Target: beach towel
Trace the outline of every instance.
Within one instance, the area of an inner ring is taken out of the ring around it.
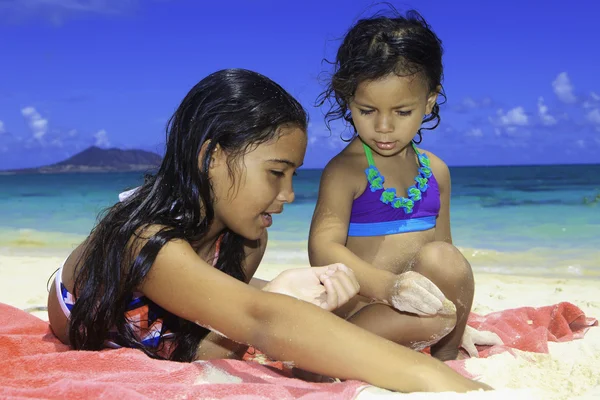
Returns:
[[[42,398],[49,399],[79,398],[132,399],[164,399],[177,398],[200,399],[353,399],[367,384],[355,381],[332,383],[311,383],[288,377],[286,364],[270,361],[256,352],[249,352],[245,361],[215,360],[207,362],[181,363],[152,359],[136,349],[109,349],[102,351],[74,351],[59,342],[52,334],[47,323],[19,309],[0,303],[0,316],[3,322],[0,329],[0,399]],[[504,346],[478,347],[481,358],[513,349],[548,353],[548,341],[565,341],[582,338],[590,327],[598,324],[596,319],[587,317],[578,307],[568,302],[535,309],[527,307],[493,313],[483,316],[471,314],[468,324],[477,329],[494,331],[504,340]],[[463,361],[449,361],[448,365],[467,376]]]
[[[183,363],[151,359],[140,351],[132,349],[109,349],[101,351],[74,351],[59,342],[50,331],[48,323],[19,309],[0,303],[0,361],[0,399],[23,399],[27,398],[50,399],[176,399],[299,399],[308,400],[331,399],[353,399],[365,384],[357,381],[348,381],[341,383],[311,383],[287,377],[275,369],[252,362],[229,360],[217,360],[206,362]]]
[[[468,325],[480,331],[490,331],[496,333],[503,341],[504,345],[486,346],[477,346],[479,353],[479,357],[484,358],[507,351],[512,353],[513,349],[529,352],[542,353],[549,353],[548,342],[564,342],[583,338],[586,332],[593,326],[599,326],[596,318],[587,317],[580,308],[568,302],[562,302],[557,304],[543,307],[524,307],[505,310],[484,315],[479,315],[475,313],[471,313],[468,320]],[[472,378],[465,368],[465,360],[447,361],[451,367],[465,376]]]

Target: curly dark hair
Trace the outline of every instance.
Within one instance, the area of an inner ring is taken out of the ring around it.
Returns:
[[[330,107],[325,116],[327,128],[331,131],[331,122],[342,118],[353,128],[353,136],[350,140],[356,136],[356,131],[349,108],[349,104],[359,84],[364,81],[375,80],[394,73],[398,76],[409,76],[421,74],[431,92],[440,90],[439,94],[445,101],[446,97],[442,87],[443,73],[442,57],[443,53],[442,43],[422,16],[416,10],[409,10],[404,17],[391,5],[387,3],[393,15],[387,16],[378,13],[369,18],[360,19],[346,34],[337,52],[335,62],[324,61],[334,65],[334,72],[324,91],[318,97],[317,106],[321,106],[327,101]],[[432,125],[421,127],[417,134],[419,139],[414,142],[419,144],[422,139],[422,130],[433,130],[440,124],[439,105],[437,101],[430,113],[423,118],[423,124],[434,121]]]

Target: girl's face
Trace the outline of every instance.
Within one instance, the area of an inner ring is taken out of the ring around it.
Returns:
[[[303,164],[307,143],[307,133],[298,127],[279,127],[277,137],[267,142],[250,148],[248,153],[232,161],[232,177],[227,166],[228,156],[220,147],[215,152],[212,165],[209,172],[215,198],[214,208],[215,212],[215,222],[231,230],[249,240],[257,240],[272,223],[272,214],[282,213],[284,203],[291,203],[294,199],[292,180],[295,170]]]
[[[430,93],[423,79],[418,75],[402,77],[393,74],[381,79],[361,82],[358,86],[349,106],[354,124],[358,134],[363,141],[376,152],[384,156],[391,156],[398,153],[409,144],[419,130],[424,116],[431,113],[437,98],[437,93]]]

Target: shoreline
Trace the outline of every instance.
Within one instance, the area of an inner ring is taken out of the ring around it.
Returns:
[[[471,264],[475,274],[494,274],[508,276],[546,277],[560,279],[579,279],[600,280],[600,249],[587,248],[583,249],[561,249],[534,247],[526,251],[512,250],[501,251],[496,249],[468,247],[457,243],[457,247]],[[19,257],[66,257],[88,235],[75,233],[67,233],[29,229],[19,229],[0,226],[0,255]],[[308,266],[307,240],[279,240],[274,236],[269,242],[262,265],[287,265],[291,267]]]

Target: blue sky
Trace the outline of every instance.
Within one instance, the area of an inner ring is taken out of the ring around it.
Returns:
[[[256,70],[279,82],[302,102],[311,114],[310,142],[305,163],[306,167],[322,167],[344,144],[339,138],[340,125],[335,125],[333,136],[325,128],[321,111],[312,106],[323,87],[318,76],[329,71],[322,58],[332,58],[344,32],[374,2],[354,0],[287,1],[107,0],[1,0],[0,11],[0,169],[36,166],[59,161],[94,144],[104,147],[139,148],[160,151],[165,123],[187,91],[207,74],[223,68],[240,67]],[[398,9],[417,8],[442,39],[445,50],[445,89],[449,100],[441,109],[442,122],[439,128],[426,134],[422,144],[453,165],[600,163],[600,91],[597,17],[600,13],[600,2],[589,0],[566,3],[557,1],[414,1],[393,2]]]

